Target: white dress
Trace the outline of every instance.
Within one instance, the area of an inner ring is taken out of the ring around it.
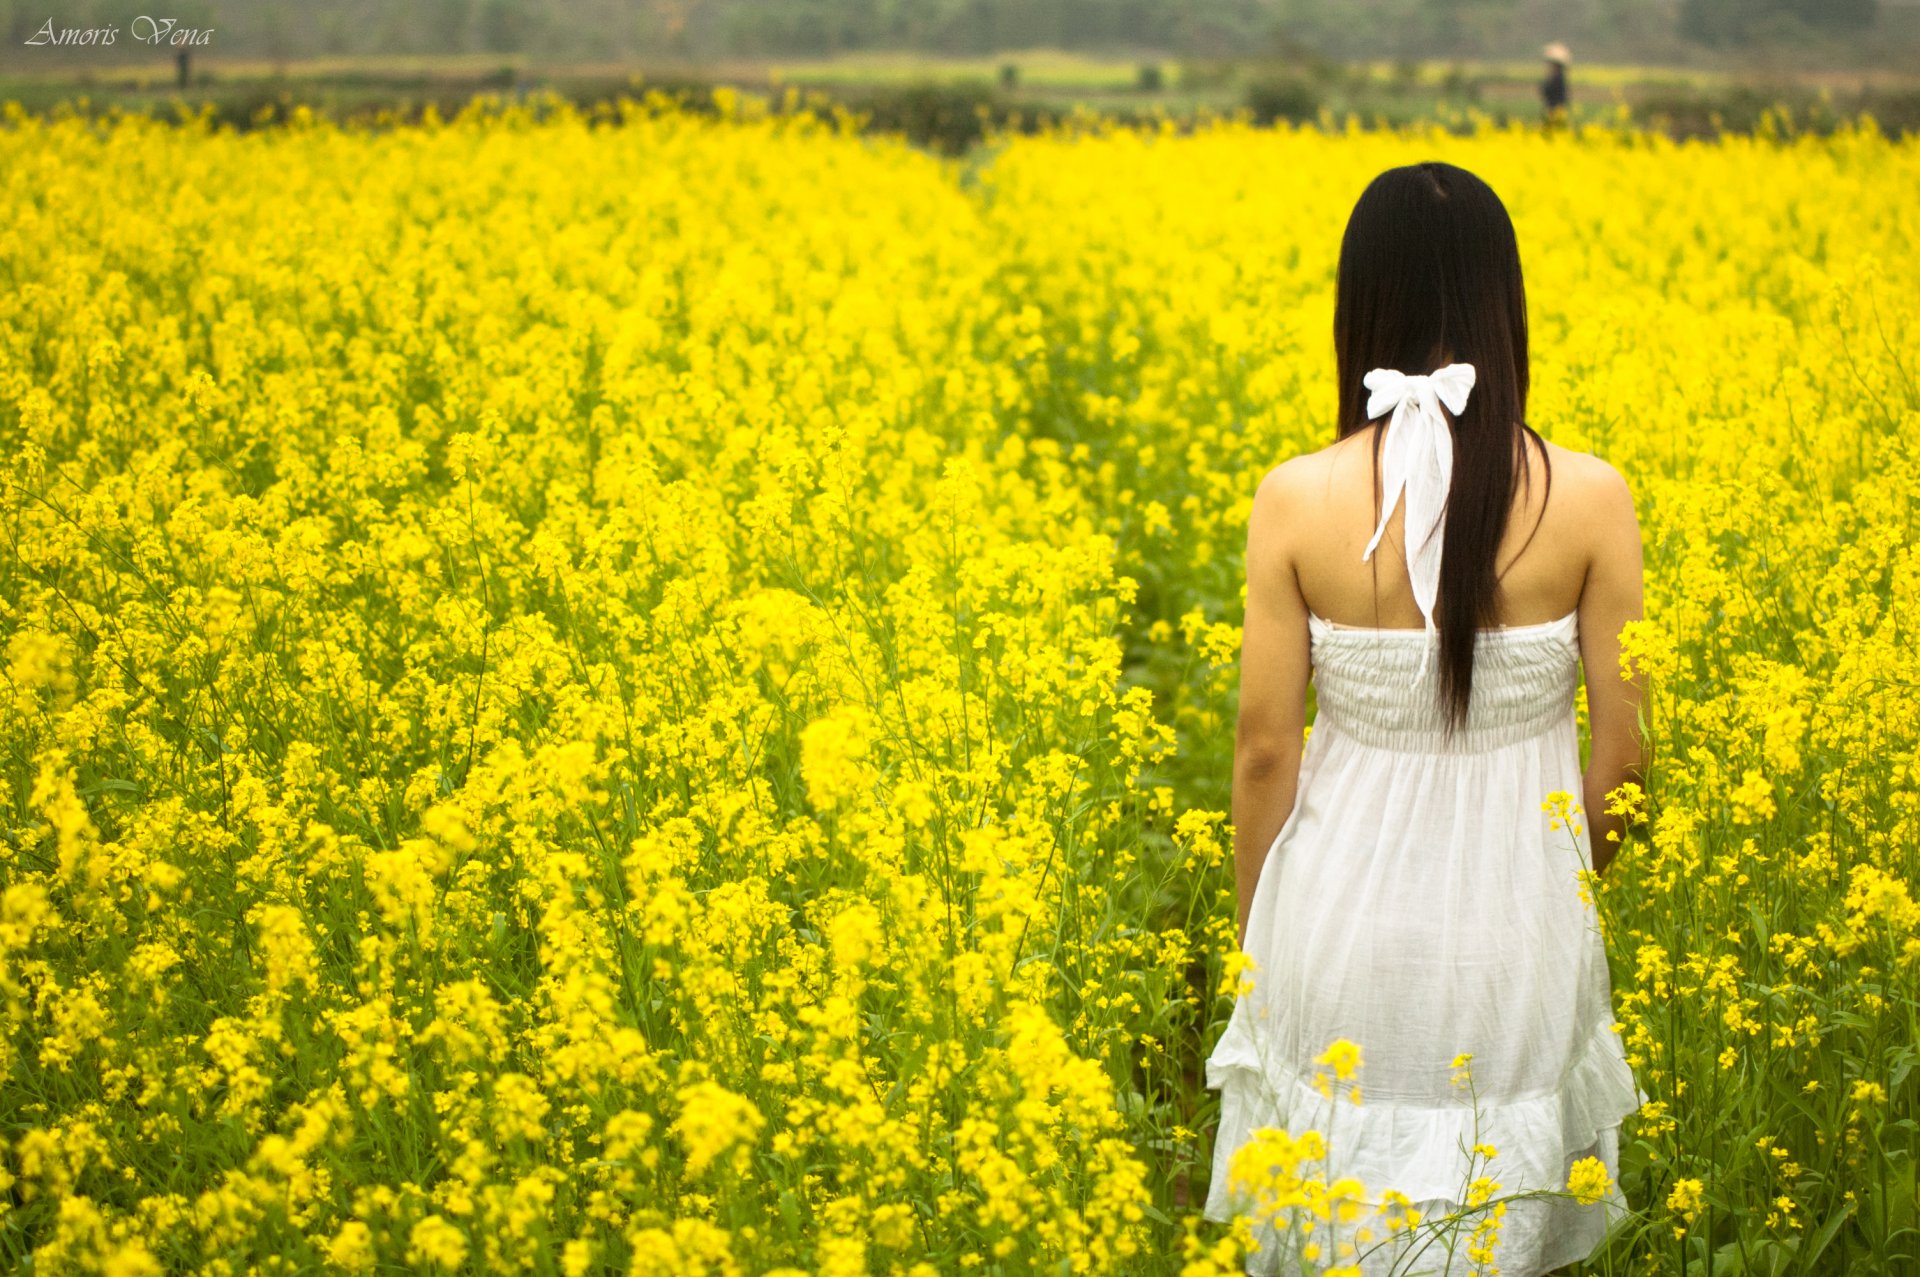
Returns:
[[[1643,1102],[1614,1025],[1603,940],[1575,872],[1592,864],[1588,834],[1553,828],[1542,805],[1550,791],[1582,792],[1574,701],[1579,672],[1574,613],[1545,624],[1481,631],[1466,729],[1447,745],[1430,677],[1411,683],[1433,631],[1340,626],[1309,613],[1310,649],[1318,700],[1293,809],[1270,847],[1251,903],[1245,951],[1256,965],[1207,1066],[1207,1085],[1222,1092],[1206,1217],[1225,1223],[1235,1207],[1226,1176],[1230,1158],[1260,1126],[1329,1133],[1323,1177],[1357,1176],[1371,1202],[1392,1187],[1413,1201],[1430,1223],[1460,1207],[1476,1142],[1496,1149],[1472,1171],[1499,1181],[1497,1196],[1532,1188],[1565,1189],[1575,1160],[1597,1155],[1616,1178],[1618,1123]],[[1509,1202],[1494,1255],[1503,1277],[1529,1277],[1587,1257],[1626,1206],[1616,1187],[1596,1205],[1551,1198]],[[1384,1246],[1358,1261],[1365,1275],[1468,1272],[1465,1228],[1450,1259],[1441,1240],[1411,1259]],[[1313,1089],[1314,1057],[1342,1037],[1361,1047],[1361,1104]],[[1279,1274],[1290,1234],[1257,1227],[1248,1273]],[[1459,1053],[1469,1052],[1478,1105],[1451,1080]]]

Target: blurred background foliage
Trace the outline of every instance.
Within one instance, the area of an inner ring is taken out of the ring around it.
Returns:
[[[643,87],[662,89],[699,109],[711,109],[715,89],[747,90],[780,109],[852,110],[880,129],[952,154],[966,151],[991,128],[1027,131],[1089,111],[1124,122],[1248,111],[1254,120],[1370,125],[1540,118],[1541,47],[1549,40],[1572,46],[1570,117],[1577,122],[1631,119],[1682,138],[1778,126],[1822,131],[1867,112],[1894,135],[1920,125],[1920,0],[1190,0],[431,0],[421,3],[188,0],[168,6],[174,34],[156,40],[140,15],[147,0],[82,0],[61,5],[56,17],[22,0],[0,0],[0,95],[29,109],[204,111],[239,128],[286,118],[300,105],[341,119],[382,113],[414,119],[429,106],[449,116],[477,95],[555,93],[588,107]]]
[[[1049,48],[1089,51],[1149,51],[1178,56],[1228,56],[1277,41],[1299,42],[1342,59],[1529,58],[1545,40],[1569,41],[1582,57],[1618,61],[1689,62],[1713,53],[1775,49],[1803,65],[1897,67],[1912,56],[1920,22],[1916,0],[437,0],[401,5],[381,0],[180,0],[164,9],[184,27],[213,28],[222,55],[279,58],[381,54],[519,53],[572,58],[797,56],[881,50],[977,56],[1004,49]],[[13,61],[49,16],[68,26],[127,24],[155,7],[144,0],[73,0],[56,6],[0,0],[0,27]],[[136,52],[123,36],[120,51]]]

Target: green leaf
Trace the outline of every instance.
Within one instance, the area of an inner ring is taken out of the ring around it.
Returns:
[[[1745,1252],[1739,1240],[1722,1245],[1713,1255],[1712,1270],[1716,1277],[1746,1277],[1747,1271]]]
[[[1819,1229],[1809,1236],[1803,1246],[1800,1261],[1804,1268],[1812,1270],[1815,1263],[1832,1242],[1840,1229],[1853,1213],[1852,1203],[1848,1203],[1833,1213]]]

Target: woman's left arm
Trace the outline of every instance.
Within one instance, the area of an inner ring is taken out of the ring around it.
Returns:
[[[1246,601],[1240,664],[1241,672],[1232,782],[1232,804],[1239,946],[1244,947],[1251,902],[1267,854],[1294,807],[1302,756],[1309,663],[1307,608],[1294,571],[1290,540],[1308,508],[1298,461],[1281,464],[1267,474],[1256,491],[1249,520],[1246,559]]]

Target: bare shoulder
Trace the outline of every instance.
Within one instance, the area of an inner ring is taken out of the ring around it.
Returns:
[[[1318,452],[1297,454],[1275,465],[1263,476],[1256,492],[1255,500],[1276,504],[1296,499],[1306,494],[1310,485],[1324,483],[1327,463],[1326,454],[1329,450],[1324,449]]]
[[[1609,462],[1595,454],[1575,451],[1542,439],[1552,466],[1555,485],[1565,483],[1568,500],[1563,508],[1576,512],[1583,522],[1617,523],[1623,520],[1630,525],[1636,521],[1634,497],[1626,477]]]
[[[1300,453],[1283,461],[1260,477],[1260,487],[1254,494],[1254,510],[1257,518],[1261,507],[1277,512],[1323,491],[1327,485],[1327,448],[1313,453]]]
[[[1604,597],[1614,588],[1607,583],[1638,578],[1641,567],[1641,536],[1633,493],[1625,476],[1615,466],[1599,456],[1543,441],[1552,467],[1553,487],[1549,501],[1555,526],[1563,530],[1565,542],[1584,564],[1585,582],[1582,599]]]
[[[1275,465],[1264,474],[1254,494],[1248,528],[1249,558],[1279,564],[1292,562],[1295,548],[1289,541],[1303,525],[1303,513],[1324,496],[1326,488],[1326,464],[1323,452],[1298,454]]]
[[[1284,496],[1291,498],[1325,498],[1341,479],[1352,477],[1347,474],[1349,468],[1358,467],[1358,472],[1371,473],[1370,449],[1371,435],[1356,432],[1315,450],[1299,453],[1274,467],[1263,482],[1273,483]]]

